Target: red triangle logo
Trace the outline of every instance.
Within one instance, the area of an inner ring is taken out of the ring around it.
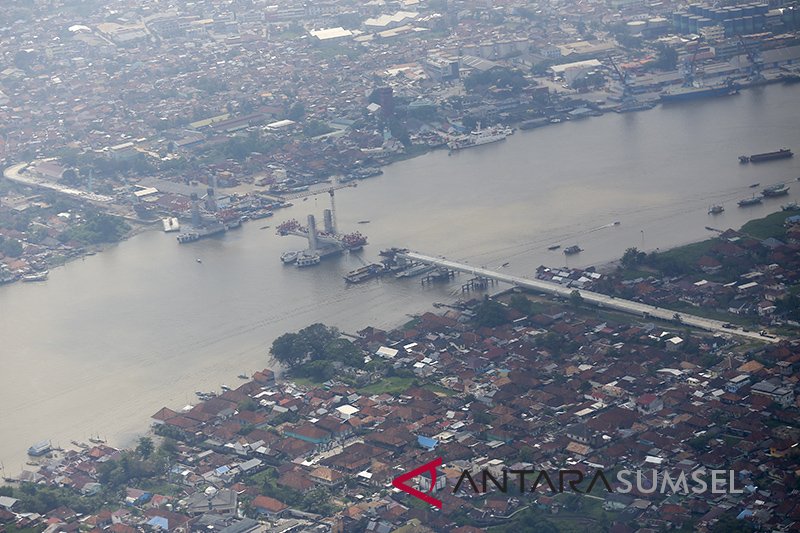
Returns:
[[[423,465],[411,471],[407,472],[396,478],[392,481],[392,485],[396,488],[409,494],[414,497],[419,499],[439,509],[442,509],[442,502],[425,493],[405,484],[408,481],[421,474],[426,472],[430,473],[431,480],[431,484],[429,492],[431,492],[435,486],[437,477],[436,469],[443,464],[443,459],[439,457],[430,462]]]

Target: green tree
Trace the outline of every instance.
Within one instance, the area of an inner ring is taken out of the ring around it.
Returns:
[[[274,340],[270,351],[272,355],[277,361],[286,366],[291,368],[302,362],[308,356],[308,348],[304,345],[300,336],[296,333],[285,333]]]
[[[154,445],[152,439],[148,437],[141,437],[136,448],[137,454],[144,459],[148,459],[154,450]]]
[[[159,447],[158,453],[165,456],[170,457],[176,455],[178,451],[177,447],[177,443],[173,438],[165,437],[162,441]]]
[[[479,326],[484,327],[495,327],[508,322],[507,309],[501,304],[493,300],[492,301],[487,295],[478,306],[476,310],[476,321]]]
[[[521,294],[515,294],[510,297],[509,303],[510,307],[522,313],[527,315],[532,312],[532,303],[525,295]]]
[[[326,381],[335,375],[335,370],[332,363],[330,361],[320,360],[310,361],[304,364],[300,368],[302,373],[306,376],[321,382]]]
[[[21,242],[16,239],[4,239],[0,244],[0,251],[3,255],[16,258],[21,256],[23,251],[23,247]]]
[[[320,323],[315,323],[299,331],[299,335],[306,345],[314,358],[325,353],[329,343],[338,337],[339,333],[336,328],[329,328]]]
[[[248,398],[238,403],[238,411],[255,411],[259,405],[252,398]]]
[[[517,455],[517,459],[522,462],[526,462],[531,463],[534,461],[536,453],[535,449],[531,447],[526,445],[521,447]]]
[[[334,509],[330,502],[331,496],[328,490],[321,486],[318,486],[306,492],[302,497],[301,506],[307,510],[318,514],[327,515],[333,512]]]
[[[653,67],[664,70],[674,70],[677,68],[678,58],[678,54],[676,50],[666,44],[660,43],[656,46],[658,54],[657,58],[652,65]]]
[[[468,92],[476,93],[485,91],[492,87],[509,90],[513,94],[518,94],[528,83],[524,75],[520,70],[511,68],[495,68],[485,71],[476,70],[464,80],[464,85]]]
[[[473,418],[476,423],[487,425],[491,424],[493,418],[491,414],[487,412],[483,411],[479,411],[473,414]]]
[[[621,259],[621,262],[624,267],[629,269],[641,264],[646,258],[646,253],[640,251],[635,247],[628,247],[625,252]]]
[[[337,329],[317,323],[302,329],[296,333],[287,333],[274,340],[270,351],[274,358],[284,365],[290,368],[297,368],[304,374],[325,380],[330,378],[333,374],[332,362],[341,362],[346,366],[363,368],[363,353],[349,339],[341,338]]]
[[[348,366],[359,367],[363,365],[363,356],[360,349],[352,343],[349,339],[341,338],[331,340],[326,346],[325,351],[328,359],[342,362]]]
[[[326,134],[335,130],[327,124],[321,121],[316,120],[312,120],[307,122],[303,128],[303,134],[307,137],[311,138]]]
[[[306,112],[305,106],[302,102],[298,102],[293,103],[288,112],[287,118],[294,121],[300,121],[304,116]]]
[[[569,299],[571,304],[574,306],[580,306],[583,302],[584,300],[578,289],[571,291]]]

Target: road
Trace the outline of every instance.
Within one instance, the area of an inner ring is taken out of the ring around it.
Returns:
[[[45,188],[82,200],[86,200],[106,207],[114,201],[113,197],[94,193],[73,188],[37,177],[30,173],[22,173],[29,167],[29,163],[20,163],[7,168],[3,172],[5,178],[18,183],[34,187]]]
[[[734,335],[751,340],[769,343],[773,343],[783,340],[776,336],[764,337],[757,332],[745,331],[741,327],[727,328],[723,327],[724,322],[680,312],[680,321],[676,320],[675,311],[638,302],[612,297],[604,294],[580,289],[580,294],[585,302],[601,307],[632,314],[675,322],[708,331]],[[453,261],[413,252],[398,253],[400,257],[495,280],[519,287],[542,293],[568,298],[575,289],[551,282],[506,274]]]

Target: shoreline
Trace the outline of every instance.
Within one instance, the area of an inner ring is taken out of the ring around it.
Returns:
[[[110,215],[118,217],[136,226],[118,241],[85,246],[84,251],[73,256],[62,257],[63,260],[47,264],[48,268],[55,268],[103,251],[143,232],[155,230],[160,218],[149,222],[114,212],[105,204],[91,198],[92,192],[65,188],[56,183],[41,182],[34,178],[28,178],[18,175],[34,162],[24,162],[10,165],[3,169],[3,176],[13,184],[25,187],[42,188],[75,200],[92,203]],[[429,145],[428,144],[413,145],[401,153],[393,153],[378,162],[377,168],[381,170],[397,163],[414,159],[435,151],[448,149],[446,144]],[[284,195],[262,190],[251,185],[241,190],[242,186],[220,189],[223,193],[229,190],[236,194],[256,194],[265,195],[278,201],[289,202]],[[306,185],[310,187],[321,186],[292,196],[292,200],[305,199],[315,195],[326,189],[325,185],[331,183],[332,177]],[[778,77],[757,84],[741,85],[739,89],[746,90],[780,84],[789,85],[790,81]],[[613,113],[621,113],[616,106],[598,106],[598,113],[590,116],[601,116]],[[558,112],[559,122],[564,121],[576,122],[585,120],[588,116],[571,117],[567,112]],[[599,271],[616,268],[614,261],[593,265]],[[509,126],[515,130],[524,130],[519,126],[531,119],[510,121]],[[657,101],[653,107],[624,111],[629,112],[647,111],[664,103]],[[554,124],[546,117],[541,127],[550,126]],[[0,284],[12,284],[22,280],[21,277]],[[703,100],[717,100],[728,96],[715,96]],[[371,178],[359,178],[353,181],[353,185]],[[579,102],[583,99],[575,100],[568,98],[568,102]],[[678,106],[684,102],[679,102],[671,105]],[[43,162],[54,158],[43,158]],[[119,207],[112,203],[112,207]]]
[[[440,312],[443,306],[434,302],[430,305],[421,308],[414,314],[402,316],[398,316],[396,320],[391,320],[386,331],[403,329],[407,325],[412,323],[425,313],[431,312],[435,313]],[[120,449],[130,449],[140,438],[156,435],[152,427],[131,433],[123,439],[116,435],[112,436],[107,435],[105,442],[116,441],[120,442]],[[286,369],[270,355],[263,366],[274,373],[277,381],[288,383],[303,382],[302,378],[286,377]],[[616,271],[617,266],[621,264],[621,258],[596,265],[591,265],[596,271],[608,274]],[[480,293],[494,299],[503,297],[515,293],[515,287],[499,287],[496,291],[487,290]],[[705,240],[691,242],[664,250],[659,252],[673,252],[705,242]],[[777,211],[764,217],[751,219],[748,224],[754,221],[759,221],[776,215],[783,211]],[[355,332],[345,331],[339,333],[349,337],[354,336]],[[66,446],[62,451],[69,450],[79,446]],[[360,328],[368,328],[371,324],[361,324]],[[148,230],[148,228],[142,228],[137,234]],[[4,485],[0,479],[0,486]]]

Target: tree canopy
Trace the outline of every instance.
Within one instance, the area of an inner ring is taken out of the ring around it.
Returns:
[[[517,94],[529,84],[521,71],[517,69],[501,68],[494,68],[484,71],[476,71],[469,75],[464,81],[465,88],[470,92],[480,92],[491,87],[495,87],[505,89],[509,89],[513,94]]]
[[[323,380],[328,379],[333,375],[335,362],[346,366],[355,367],[363,367],[363,358],[359,349],[348,339],[341,337],[339,331],[335,328],[316,323],[309,326],[295,333],[285,333],[273,341],[270,352],[277,361],[300,374]]]
[[[628,268],[632,268],[642,263],[646,258],[646,253],[640,251],[635,247],[627,248],[621,260],[623,267]]]
[[[486,297],[478,306],[476,310],[476,321],[480,327],[494,327],[508,322],[508,315],[506,307],[499,303]]]

